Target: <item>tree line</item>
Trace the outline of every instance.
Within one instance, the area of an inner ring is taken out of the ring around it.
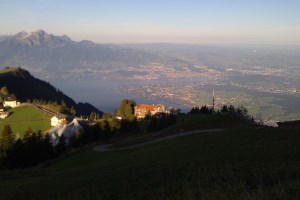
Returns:
[[[236,107],[232,105],[223,105],[220,110],[219,108],[216,112],[213,108],[209,108],[209,107],[205,105],[200,108],[198,107],[197,106],[192,108],[189,113],[192,114],[212,114],[227,113],[231,113],[233,114],[245,122],[250,125],[259,126],[263,125],[263,120],[261,119],[256,119],[248,113],[248,109],[243,105]]]
[[[118,110],[116,109],[113,114],[105,113],[101,116],[97,113],[91,113],[88,123],[82,124],[83,128],[82,130],[77,130],[71,137],[67,138],[63,135],[59,138],[59,143],[55,146],[52,145],[50,135],[48,134],[43,135],[40,131],[36,132],[29,128],[25,133],[23,138],[16,139],[14,134],[9,124],[6,124],[2,132],[2,136],[0,140],[0,156],[3,165],[9,168],[22,168],[34,166],[40,163],[56,158],[68,150],[81,147],[90,144],[92,144],[98,141],[104,141],[109,142],[112,137],[120,135],[136,133],[140,132],[139,122],[134,114],[134,107],[136,106],[136,102],[132,99],[123,99]],[[145,120],[149,122],[147,129],[148,132],[153,132],[161,130],[176,123],[176,115],[162,113],[152,116],[149,115]]]
[[[9,168],[22,168],[34,166],[40,163],[56,157],[60,155],[65,151],[67,147],[66,145],[66,141],[64,136],[60,137],[58,144],[59,145],[53,146],[51,142],[49,134],[42,135],[41,131],[35,132],[29,128],[25,133],[23,138],[16,139],[11,128],[9,124],[5,124],[0,142],[0,155],[2,166],[5,166]]]

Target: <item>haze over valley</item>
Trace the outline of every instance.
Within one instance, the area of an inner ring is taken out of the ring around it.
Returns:
[[[154,102],[163,101],[182,108],[189,108],[193,106],[212,105],[212,91],[215,90],[216,100],[216,105],[219,109],[223,104],[245,105],[253,116],[271,122],[296,119],[300,117],[300,111],[297,106],[300,99],[299,89],[300,81],[300,47],[288,45],[219,45],[171,44],[167,43],[127,44],[99,44],[86,40],[77,42],[65,35],[57,36],[41,30],[30,32],[21,31],[15,35],[9,35],[0,38],[0,52],[1,67],[14,66],[20,66],[28,70],[38,77],[49,81],[76,99],[83,101],[90,101],[99,108],[112,112],[123,96],[132,97],[137,96],[142,97],[141,101]]]

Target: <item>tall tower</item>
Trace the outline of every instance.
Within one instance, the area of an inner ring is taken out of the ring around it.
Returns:
[[[214,114],[215,104],[215,93],[213,88],[213,92],[212,105],[212,111]]]

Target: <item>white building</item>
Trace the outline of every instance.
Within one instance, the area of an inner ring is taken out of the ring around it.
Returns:
[[[51,119],[51,126],[56,126],[60,124],[65,120],[65,116],[61,115],[56,115],[58,116],[53,116]]]
[[[16,98],[14,94],[10,94],[12,95],[7,95],[4,99],[3,105],[5,106],[3,107],[12,107],[12,108],[17,106],[17,102]]]

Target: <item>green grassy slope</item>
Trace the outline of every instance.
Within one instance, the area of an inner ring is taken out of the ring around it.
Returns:
[[[20,135],[18,136],[23,137],[24,133],[29,127],[36,131],[40,130],[44,131],[48,130],[51,126],[50,125],[50,116],[38,110],[32,106],[30,105],[24,105],[26,106],[22,106],[10,109],[9,112],[13,112],[12,113],[6,120],[0,119],[0,134],[2,134],[2,131],[5,123],[7,123],[11,126],[14,133]]]
[[[292,131],[283,131],[272,129],[252,129],[242,128],[216,133],[202,133],[152,144],[129,150],[100,153],[95,152],[91,149],[85,149],[49,167],[14,171],[0,172],[0,194],[3,199],[128,199],[255,199],[298,199],[300,194],[300,134]]]

